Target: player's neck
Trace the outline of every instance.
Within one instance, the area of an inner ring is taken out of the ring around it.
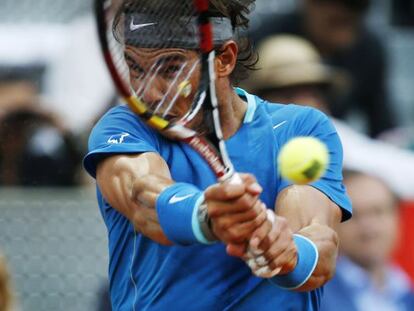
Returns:
[[[226,93],[226,95],[219,99],[220,105],[220,119],[222,127],[223,136],[225,140],[229,138],[235,134],[241,126],[247,109],[247,103],[245,102],[231,89],[231,91]]]

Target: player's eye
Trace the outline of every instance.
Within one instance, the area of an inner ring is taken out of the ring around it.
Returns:
[[[186,61],[184,57],[180,55],[171,55],[163,58],[159,60],[160,69],[158,73],[160,75],[165,79],[173,79],[182,72],[186,65]]]
[[[164,67],[162,71],[161,69],[161,74],[166,78],[167,78],[171,79],[175,77],[178,72],[180,71],[181,67],[182,66],[176,65],[168,65]]]
[[[142,77],[144,73],[144,71],[140,66],[135,63],[132,63],[128,62],[128,66],[130,73],[132,77],[137,78]]]

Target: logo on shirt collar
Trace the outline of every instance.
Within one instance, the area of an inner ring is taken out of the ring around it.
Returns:
[[[125,138],[129,136],[131,134],[125,133],[120,133],[122,134],[113,135],[108,139],[107,143],[114,144],[122,144],[124,142]]]

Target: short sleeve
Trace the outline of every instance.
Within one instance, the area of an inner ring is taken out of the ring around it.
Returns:
[[[341,142],[336,130],[332,122],[325,114],[318,110],[307,107],[300,107],[300,112],[296,113],[294,117],[291,121],[286,134],[286,142],[290,139],[299,136],[311,136],[317,138],[326,144],[329,151],[330,159],[329,165],[323,177],[310,185],[322,192],[341,208],[343,212],[342,221],[349,219],[352,215],[352,205],[343,183],[342,169],[343,165],[343,150]],[[287,181],[282,179],[279,191],[291,184]],[[291,109],[297,106],[291,105]]]
[[[147,152],[158,152],[159,149],[156,134],[148,127],[144,124],[125,106],[119,106],[112,109],[100,119],[91,132],[88,143],[88,154],[84,157],[83,164],[85,169],[94,179],[96,176],[96,167],[100,160],[110,155],[117,154],[131,154]]]

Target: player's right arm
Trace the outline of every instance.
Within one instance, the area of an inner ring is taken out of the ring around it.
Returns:
[[[156,242],[165,245],[170,245],[172,244],[165,235],[159,223],[156,211],[154,207],[157,196],[167,187],[173,183],[169,169],[162,157],[155,153],[151,152],[129,155],[125,154],[115,155],[107,157],[98,164],[96,178],[98,185],[104,197],[112,207],[122,214],[131,221],[137,231]]]
[[[156,209],[157,199],[164,190],[175,183],[172,178],[167,163],[156,153],[148,152],[139,154],[127,155],[113,155],[106,158],[98,164],[96,177],[98,185],[104,197],[109,204],[131,221],[137,231],[156,242],[165,245],[173,244],[168,238],[160,224]],[[205,203],[213,210],[227,211],[214,216],[212,221],[215,225],[215,234],[219,240],[225,243],[237,243],[248,240],[255,229],[265,221],[266,216],[259,198],[261,190],[253,176],[244,174],[242,177],[243,183],[239,185],[223,184],[214,184],[207,190],[208,194],[205,198]]]

